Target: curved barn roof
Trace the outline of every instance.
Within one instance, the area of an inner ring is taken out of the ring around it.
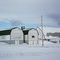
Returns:
[[[39,35],[38,31],[34,28],[30,28],[28,29],[24,29],[23,31],[24,35],[27,35],[29,31],[33,29],[37,31],[38,35]]]
[[[7,30],[1,30],[0,32],[0,36],[5,35],[10,35],[11,31],[12,30],[18,27],[15,27]]]
[[[2,30],[0,31],[0,36],[2,36],[2,35],[10,35],[11,31],[16,28],[18,28],[18,27],[15,27],[7,30]],[[27,35],[30,29],[31,30],[33,29],[36,30],[38,32],[35,28],[23,29],[22,31],[23,31],[24,35]],[[20,29],[20,28],[19,28]]]

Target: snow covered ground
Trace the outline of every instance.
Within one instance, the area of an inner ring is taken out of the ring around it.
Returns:
[[[35,47],[31,46],[27,45],[28,44],[23,44],[18,46],[14,45],[8,45],[4,43],[0,43],[0,60],[60,60],[60,44],[48,42],[49,41],[44,41],[44,47],[38,46],[39,47],[33,46]]]

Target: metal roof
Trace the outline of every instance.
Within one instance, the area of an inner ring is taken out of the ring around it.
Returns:
[[[29,31],[30,30],[23,30],[24,35],[27,35]]]
[[[1,30],[0,32],[0,36],[5,35],[10,35],[12,29],[18,28],[16,27],[6,30]]]
[[[10,35],[11,31],[12,30],[16,28],[17,28],[19,27],[15,27],[7,30],[4,30],[0,31],[0,36],[5,35]],[[24,35],[27,35],[29,31],[30,30],[35,28],[28,28],[30,29],[26,29],[22,30]]]
[[[10,35],[11,31],[12,30],[2,30],[4,31],[0,31],[0,36],[3,35]]]
[[[18,27],[15,27],[7,30],[1,30],[0,32],[0,36],[5,35],[10,35],[11,31],[12,30]],[[26,34],[27,36],[29,29],[25,30],[27,29],[23,30],[22,30],[25,36]]]

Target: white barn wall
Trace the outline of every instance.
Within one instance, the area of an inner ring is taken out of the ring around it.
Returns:
[[[19,44],[23,43],[23,34],[22,30],[21,30],[18,28],[13,28],[11,31],[10,35],[4,35],[0,36],[0,42],[4,42],[10,44]]]
[[[28,41],[29,45],[37,45],[38,43],[38,34],[37,30],[33,29],[31,29],[30,31],[29,29],[28,36]],[[32,37],[33,36],[35,37]]]
[[[11,33],[11,40],[15,40],[15,44],[19,45],[19,43],[23,43],[23,34],[22,30],[18,29],[20,28],[16,28],[12,30]]]

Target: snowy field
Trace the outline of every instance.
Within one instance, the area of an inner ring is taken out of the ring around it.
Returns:
[[[46,41],[44,41],[44,47],[39,46],[35,47],[37,46],[33,46],[33,47],[26,44],[18,45],[20,46],[12,45],[8,45],[4,43],[0,43],[0,60],[60,60],[60,44],[48,42]]]

